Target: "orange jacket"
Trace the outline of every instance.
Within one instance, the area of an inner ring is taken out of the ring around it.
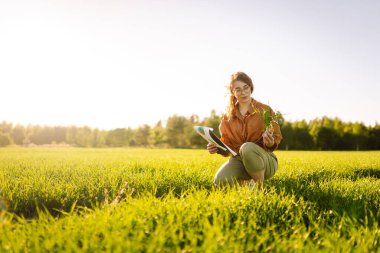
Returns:
[[[227,115],[224,115],[219,126],[219,128],[221,135],[221,140],[226,144],[233,150],[238,153],[240,148],[243,143],[247,142],[251,142],[255,143],[260,146],[266,150],[271,152],[275,150],[278,146],[282,139],[282,135],[278,123],[272,120],[273,129],[273,133],[275,144],[270,148],[265,147],[263,143],[263,139],[262,135],[265,131],[265,125],[263,115],[264,110],[269,111],[272,116],[276,113],[272,110],[269,106],[262,103],[253,99],[252,98],[251,105],[252,105],[245,116],[242,116],[239,111],[235,109],[232,116],[229,120]]]

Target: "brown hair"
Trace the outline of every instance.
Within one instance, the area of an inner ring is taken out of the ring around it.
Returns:
[[[250,87],[251,93],[251,95],[254,89],[254,88],[252,80],[248,75],[243,72],[236,72],[231,75],[231,80],[228,87],[229,89],[229,103],[227,109],[227,113],[228,119],[231,119],[233,117],[233,113],[236,107],[236,104],[237,100],[233,92],[233,83],[236,81],[240,81],[245,83]]]

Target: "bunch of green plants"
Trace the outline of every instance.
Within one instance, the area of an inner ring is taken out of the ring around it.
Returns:
[[[265,127],[265,131],[267,131],[273,133],[273,123],[275,123],[279,124],[279,122],[282,118],[283,117],[281,112],[279,111],[277,111],[273,112],[267,109],[261,109],[263,110],[255,109],[253,113],[254,114],[258,114],[263,120]]]

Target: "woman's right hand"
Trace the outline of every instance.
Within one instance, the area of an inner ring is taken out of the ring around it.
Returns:
[[[210,154],[214,154],[217,153],[218,149],[216,145],[213,143],[208,143],[207,145],[207,149]]]

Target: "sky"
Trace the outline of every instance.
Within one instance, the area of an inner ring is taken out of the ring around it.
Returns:
[[[361,122],[367,125],[380,124],[380,1],[374,0],[286,0],[245,1],[179,0],[80,0],[0,0],[0,120],[18,124],[59,125],[63,126],[74,125],[105,129],[131,127],[135,128],[144,124],[154,125],[159,121],[174,115],[189,116],[196,113],[201,118],[209,116],[212,109],[221,114],[225,111],[228,99],[226,86],[232,73],[242,70],[252,78],[255,88],[252,97],[283,113],[286,120],[310,120],[324,116],[337,117],[346,122]]]

